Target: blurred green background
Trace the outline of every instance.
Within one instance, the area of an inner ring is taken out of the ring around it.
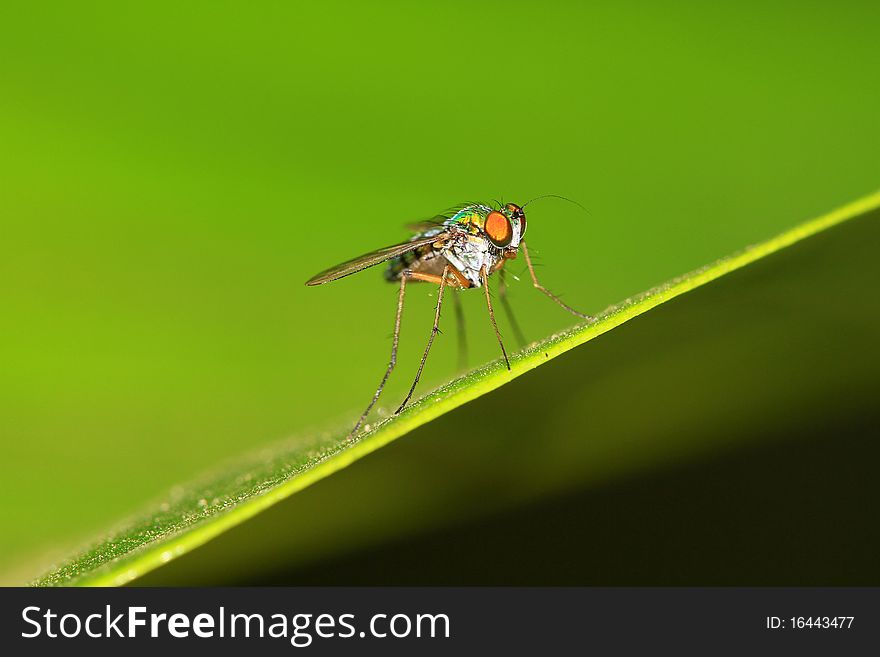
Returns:
[[[0,465],[0,572],[29,573],[27,564],[71,547],[174,484],[217,462],[275,439],[347,422],[364,406],[387,360],[396,291],[374,270],[319,289],[305,289],[304,280],[327,265],[407,237],[402,225],[463,200],[565,194],[586,205],[589,216],[557,200],[536,201],[529,214],[529,242],[541,261],[543,281],[572,304],[593,311],[875,189],[880,174],[880,139],[877,127],[880,9],[875,3],[757,3],[705,4],[457,2],[429,5],[402,3],[154,3],[137,7],[109,3],[5,4],[0,14],[0,248],[0,428],[4,450]],[[400,367],[384,401],[394,405],[408,385],[430,326],[431,289],[413,288],[404,318]],[[527,335],[534,339],[572,322],[522,281],[510,291]],[[464,294],[474,363],[495,358],[496,348],[478,297]],[[456,373],[454,331],[448,330],[432,354],[422,391]]]

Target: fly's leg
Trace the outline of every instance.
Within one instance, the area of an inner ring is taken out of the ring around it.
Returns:
[[[439,283],[439,289],[433,326],[414,381],[406,397],[399,407],[395,412],[395,415],[399,414],[410,400],[418,383],[421,375],[434,339],[439,330],[439,324],[442,301],[444,292],[450,272],[450,266],[446,265],[440,278]],[[426,276],[422,280],[429,280]]]
[[[510,363],[504,347],[501,335],[498,329],[491,301],[488,284],[488,279],[485,268],[485,266],[480,269],[480,276],[484,290],[489,314],[497,340],[499,344],[508,370],[511,369]]]
[[[534,287],[539,290],[550,298],[560,306],[569,312],[576,316],[589,321],[594,321],[594,317],[580,312],[569,306],[539,283],[537,279],[533,265],[530,258],[528,250],[524,241],[520,241],[520,247],[524,254],[526,262]]]
[[[467,344],[465,320],[461,301],[458,290],[453,293],[454,306],[456,315],[458,342],[458,368],[461,372],[466,368],[468,357],[468,348]]]
[[[404,272],[401,276],[399,294],[393,334],[391,355],[389,363],[385,373],[369,404],[360,417],[348,436],[349,440],[353,439],[361,425],[368,415],[379,398],[382,391],[396,363],[399,340],[400,327],[403,308],[407,276],[408,272]]]
[[[499,276],[499,296],[506,315],[519,345],[521,348],[525,346],[527,342],[514,315],[512,307],[507,297],[507,287],[505,273],[505,269],[498,270]]]

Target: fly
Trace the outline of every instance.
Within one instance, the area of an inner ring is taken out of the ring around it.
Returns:
[[[495,207],[477,203],[465,205],[414,227],[417,232],[406,242],[383,248],[345,262],[319,273],[305,283],[309,286],[321,285],[347,276],[384,262],[390,262],[385,273],[386,280],[400,283],[392,342],[390,362],[370,402],[349,434],[349,439],[353,438],[379,398],[396,364],[402,313],[407,282],[425,282],[439,286],[432,329],[416,375],[408,394],[394,414],[399,414],[410,400],[419,381],[435,337],[439,330],[440,314],[444,293],[447,286],[461,290],[483,288],[490,320],[508,371],[510,362],[497,325],[489,289],[489,276],[499,272],[499,295],[519,341],[525,342],[507,301],[503,267],[508,260],[513,259],[522,251],[534,287],[567,311],[587,321],[593,318],[570,307],[539,283],[524,238],[527,226],[524,206],[508,203]],[[461,329],[463,318],[456,296],[456,309]]]

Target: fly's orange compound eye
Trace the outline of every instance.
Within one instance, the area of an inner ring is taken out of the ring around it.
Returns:
[[[512,228],[508,219],[500,211],[493,211],[488,214],[485,223],[484,229],[491,242],[499,247],[507,246],[513,237]]]

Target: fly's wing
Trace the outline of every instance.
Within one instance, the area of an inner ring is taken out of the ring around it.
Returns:
[[[442,228],[447,218],[439,215],[436,217],[405,224],[405,228],[415,233],[425,232],[433,229]]]
[[[425,245],[444,240],[450,234],[443,232],[432,235],[417,237],[410,241],[380,249],[345,262],[319,273],[307,281],[305,285],[314,286],[333,281],[381,263]]]

